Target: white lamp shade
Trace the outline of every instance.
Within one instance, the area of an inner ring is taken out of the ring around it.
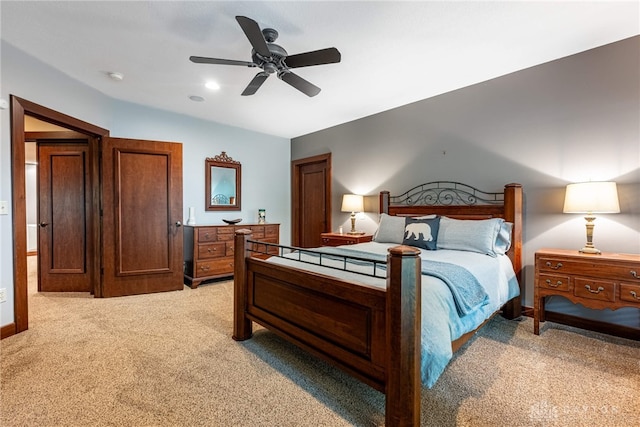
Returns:
[[[348,194],[344,194],[343,197],[341,211],[344,212],[364,212],[363,199],[363,195]]]
[[[576,183],[567,185],[566,189],[563,213],[618,213],[620,212],[616,182],[585,182],[583,183]]]

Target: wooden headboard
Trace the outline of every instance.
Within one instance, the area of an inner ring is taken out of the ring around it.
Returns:
[[[506,221],[513,223],[512,244],[507,254],[511,260],[522,292],[523,283],[522,278],[522,243],[523,213],[523,198],[522,185],[515,183],[506,184],[502,192],[485,192],[465,184],[447,181],[434,181],[417,186],[397,196],[390,195],[389,191],[380,191],[380,213],[399,216],[416,216],[434,214],[446,216],[457,219],[470,219],[477,220],[493,218],[502,218]]]

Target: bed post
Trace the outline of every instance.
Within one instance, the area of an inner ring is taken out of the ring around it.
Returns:
[[[237,341],[241,341],[251,338],[252,334],[252,322],[245,316],[245,312],[247,305],[247,275],[246,260],[250,255],[247,250],[248,243],[247,241],[251,235],[251,231],[247,229],[241,229],[236,231],[234,238],[234,307],[233,335],[232,338]]]
[[[386,342],[387,373],[386,380],[386,426],[420,426],[421,378],[420,364],[421,332],[421,272],[419,250],[408,246],[398,246],[389,249],[386,308]]]
[[[379,212],[380,214],[384,213],[388,214],[390,201],[390,192],[388,191],[381,191],[379,197]]]
[[[514,319],[521,316],[521,300],[523,292],[522,261],[522,240],[523,218],[523,198],[522,185],[515,183],[505,185],[504,194],[505,220],[514,224],[512,232],[512,244],[508,254],[512,262],[514,269],[521,291],[521,296],[511,300],[504,305],[502,316],[508,319]]]

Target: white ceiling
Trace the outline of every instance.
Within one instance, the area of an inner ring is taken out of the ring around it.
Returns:
[[[335,1],[316,2],[232,1],[187,2],[147,1],[2,1],[0,35],[7,42],[47,63],[71,77],[114,98],[278,136],[290,138],[310,133],[612,42],[640,34],[639,1],[568,1],[429,2]],[[295,69],[297,74],[323,89],[312,99],[271,75],[254,96],[239,96],[258,69],[235,66],[193,64],[188,59],[190,55],[250,61],[251,46],[235,19],[236,15],[249,16],[261,26],[274,28],[281,34],[276,42],[292,54],[336,46],[342,54],[342,63]],[[214,92],[203,87],[206,80],[216,80],[222,88]],[[124,73],[124,81],[116,82],[106,76],[109,71]],[[189,95],[203,96],[205,102],[191,102]]]

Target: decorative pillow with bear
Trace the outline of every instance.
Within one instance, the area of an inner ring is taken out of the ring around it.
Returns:
[[[437,250],[437,238],[438,236],[440,217],[428,218],[411,218],[407,217],[405,220],[405,227],[404,238],[402,244],[429,250]]]

